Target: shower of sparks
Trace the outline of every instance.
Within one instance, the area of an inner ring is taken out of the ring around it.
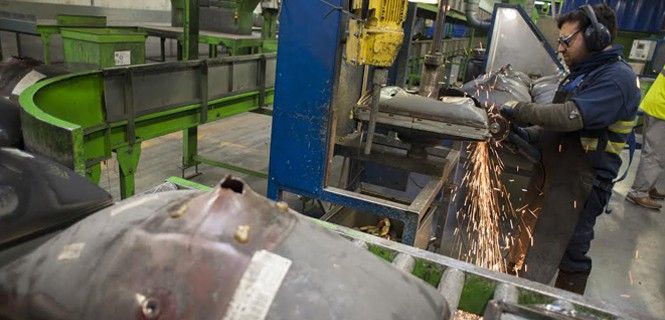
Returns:
[[[515,223],[514,209],[509,199],[510,195],[500,179],[503,169],[503,164],[498,156],[496,149],[490,142],[481,142],[468,146],[468,157],[466,174],[463,179],[463,183],[467,190],[463,206],[457,214],[459,219],[466,222],[466,234],[470,237],[469,249],[464,256],[466,260],[482,267],[505,273],[507,264],[503,254],[504,250],[510,246],[512,238],[510,233],[504,234],[501,229],[502,223],[507,223],[513,228],[519,223]]]
[[[520,238],[515,235],[519,233],[527,234],[529,243],[533,246],[533,237],[523,218],[527,211],[526,205],[516,211],[511,201],[509,192],[501,179],[504,169],[504,165],[497,151],[503,147],[501,142],[492,140],[488,142],[478,142],[467,147],[467,160],[465,165],[466,173],[462,183],[466,191],[462,206],[456,214],[462,230],[456,229],[454,233],[456,237],[456,245],[459,245],[459,258],[494,271],[507,272],[508,264],[504,255],[513,246],[524,247],[528,244],[522,244]],[[489,101],[489,92],[495,90],[497,78],[492,85],[482,84],[475,93],[476,98],[486,97]],[[498,114],[498,107],[485,103],[488,114]],[[521,268],[524,261],[512,261],[519,263]],[[528,213],[536,215],[533,211],[529,209]],[[463,246],[466,252],[462,254]]]

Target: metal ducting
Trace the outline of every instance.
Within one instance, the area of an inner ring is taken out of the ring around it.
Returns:
[[[466,4],[465,9],[466,17],[468,24],[473,27],[486,30],[490,28],[491,22],[489,21],[484,21],[480,20],[477,16],[479,9],[479,4],[480,0],[466,0]]]

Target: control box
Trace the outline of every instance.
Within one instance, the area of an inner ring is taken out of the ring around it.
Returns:
[[[657,42],[654,40],[634,40],[632,47],[630,52],[629,59],[639,61],[649,61],[652,59],[654,51],[656,47]]]

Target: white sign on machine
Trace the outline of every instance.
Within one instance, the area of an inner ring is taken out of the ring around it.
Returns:
[[[114,54],[114,62],[115,66],[119,66],[130,65],[131,63],[131,51],[127,50],[125,51],[115,51]]]
[[[656,45],[656,41],[650,40],[634,40],[630,53],[629,57],[631,60],[644,61],[649,61],[652,59],[653,55]]]

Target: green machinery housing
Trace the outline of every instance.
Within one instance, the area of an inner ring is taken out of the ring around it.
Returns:
[[[272,103],[276,54],[269,53],[183,62],[175,62],[107,69],[68,75],[42,81],[24,91],[19,98],[23,109],[21,117],[26,148],[47,156],[98,182],[101,174],[101,162],[110,158],[112,152],[116,153],[119,166],[121,196],[125,198],[134,194],[134,177],[141,152],[140,142],[178,131],[188,132],[201,124],[245,112],[254,111]],[[183,161],[185,166],[192,166],[206,160],[197,155],[197,134],[185,135],[183,146]]]
[[[53,36],[58,34],[62,35],[65,62],[78,62],[95,64],[103,68],[129,64],[145,64],[145,43],[147,37],[155,37],[160,39],[161,53],[161,61],[165,61],[165,39],[173,39],[177,41],[177,60],[189,60],[199,57],[186,48],[192,39],[191,31],[195,31],[197,42],[209,46],[209,57],[217,57],[220,46],[225,48],[229,55],[240,55],[270,52],[275,52],[277,48],[277,31],[278,5],[277,0],[227,0],[221,1],[193,0],[172,0],[172,20],[170,25],[109,26],[106,17],[94,16],[59,14],[55,22],[38,24],[36,28],[44,45],[44,62],[48,64],[51,60],[49,48]],[[261,18],[255,15],[253,10],[261,3]],[[260,22],[261,26],[260,31],[255,30],[254,24]]]

